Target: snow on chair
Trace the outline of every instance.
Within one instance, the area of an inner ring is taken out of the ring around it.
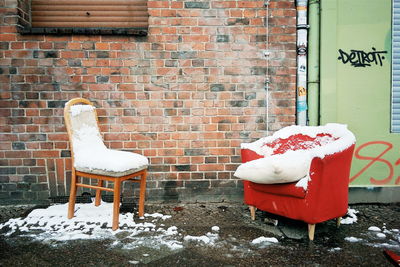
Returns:
[[[69,137],[70,143],[72,162],[72,167],[71,184],[68,211],[68,218],[71,219],[74,215],[77,187],[82,187],[96,190],[95,206],[99,206],[101,202],[101,191],[109,191],[114,193],[113,200],[113,210],[112,229],[115,230],[119,228],[119,217],[121,186],[122,182],[128,180],[140,183],[139,204],[139,209],[138,213],[141,218],[144,214],[144,208],[148,159],[141,155],[134,153],[109,149],[104,144],[99,130],[97,114],[95,108],[91,102],[82,98],[75,98],[66,103],[64,110],[64,118]],[[83,177],[98,180],[97,185],[85,184],[79,181],[79,177]],[[113,182],[113,188],[108,188],[103,186],[104,181]]]
[[[236,171],[235,176],[244,180],[244,202],[249,206],[252,219],[255,220],[255,211],[258,209],[282,216],[308,223],[310,241],[314,239],[315,224],[336,218],[339,227],[341,216],[346,214],[348,206],[348,189],[350,169],[355,143],[355,136],[348,130],[346,125],[330,123],[324,126],[291,126],[283,128],[271,136],[260,139],[252,143],[244,143],[241,147],[242,163]]]

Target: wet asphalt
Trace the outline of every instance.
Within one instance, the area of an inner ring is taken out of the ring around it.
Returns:
[[[400,204],[351,205],[358,211],[356,223],[336,227],[336,222],[332,220],[316,225],[315,241],[309,241],[307,235],[307,224],[275,216],[258,210],[256,220],[251,222],[248,207],[237,203],[203,203],[191,204],[173,203],[171,204],[147,204],[145,212],[152,213],[158,212],[173,217],[164,221],[165,227],[176,226],[180,234],[178,238],[183,244],[183,248],[172,250],[167,247],[139,246],[129,249],[119,246],[113,246],[113,240],[87,240],[39,242],[18,232],[6,237],[7,229],[0,229],[0,266],[395,266],[384,253],[385,249],[389,249],[400,255],[400,238],[398,234],[393,234],[392,229],[400,229]],[[0,224],[11,218],[26,216],[36,206],[0,206]],[[218,238],[213,244],[205,244],[201,242],[182,242],[184,235],[200,236],[210,231],[211,227],[216,225],[219,227]],[[253,245],[251,241],[261,236],[278,238],[278,243],[260,245]],[[375,234],[367,229],[372,225],[387,230],[386,238],[377,238]],[[352,242],[348,241],[349,236],[362,241]],[[273,223],[275,219],[279,220],[277,227]]]

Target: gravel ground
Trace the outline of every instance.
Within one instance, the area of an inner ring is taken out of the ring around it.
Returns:
[[[390,245],[390,249],[400,255],[400,236],[388,231],[385,238],[378,238],[375,233],[368,230],[369,226],[376,226],[383,230],[400,229],[400,204],[382,205],[353,205],[352,208],[358,211],[358,222],[336,228],[335,220],[317,224],[314,242],[310,242],[307,237],[307,225],[301,222],[276,217],[258,210],[256,221],[251,221],[247,207],[242,205],[222,203],[205,204],[156,205],[147,205],[146,213],[161,213],[172,217],[162,222],[164,228],[176,225],[183,248],[173,250],[163,247],[139,246],[129,249],[119,246],[113,246],[113,240],[80,240],[60,242],[38,242],[29,237],[21,235],[18,231],[10,236],[4,234],[8,231],[0,228],[0,266],[76,266],[80,265],[93,266],[215,266],[393,266],[383,253],[384,249]],[[0,210],[0,224],[11,218],[25,216],[35,207],[31,206],[2,206]],[[182,241],[184,236],[204,236],[214,225],[219,227],[215,241],[210,243]],[[250,242],[262,236],[270,238],[274,237],[280,242],[255,245]],[[356,242],[350,242],[344,239],[349,237],[358,238]],[[117,237],[126,242],[123,230]],[[274,227],[272,219],[278,219],[278,225]]]

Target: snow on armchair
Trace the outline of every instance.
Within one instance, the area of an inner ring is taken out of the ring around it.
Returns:
[[[241,147],[242,163],[236,171],[235,176],[244,180],[244,202],[249,205],[252,219],[255,220],[255,208],[293,219],[307,222],[310,240],[314,240],[315,224],[332,219],[337,218],[339,226],[341,216],[346,214],[348,206],[348,189],[350,168],[355,144],[355,138],[345,125],[331,123],[324,126],[291,126],[281,129],[271,136],[260,139],[252,143],[244,143]]]

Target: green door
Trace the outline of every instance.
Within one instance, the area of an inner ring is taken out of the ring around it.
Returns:
[[[391,133],[391,58],[392,4],[391,0],[321,0],[321,38],[320,117],[321,124],[335,122],[347,124],[349,128],[358,139],[351,172],[350,185],[357,186],[395,186],[400,184],[400,134]]]

